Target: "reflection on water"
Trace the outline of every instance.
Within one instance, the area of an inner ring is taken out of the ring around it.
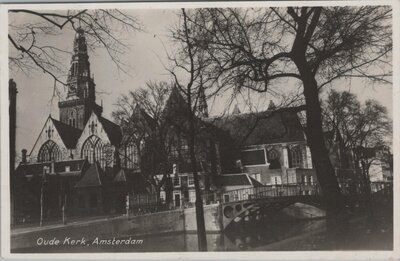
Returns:
[[[324,219],[316,220],[295,220],[286,218],[282,213],[259,221],[255,223],[242,221],[238,223],[233,223],[226,231],[219,233],[207,233],[208,251],[286,251],[317,250],[393,250],[393,215],[377,211],[374,227],[369,226],[364,215],[348,217],[345,222],[328,222]],[[144,243],[137,245],[99,245],[89,244],[85,246],[43,246],[27,249],[20,249],[12,252],[39,253],[46,253],[113,252],[172,252],[197,251],[197,233],[170,233],[142,237],[131,235],[131,239],[141,239]]]
[[[207,237],[208,251],[241,251],[256,250],[258,251],[267,250],[269,245],[278,243],[283,240],[301,235],[305,235],[325,228],[325,220],[302,221],[296,220],[285,220],[279,217],[266,220],[260,221],[256,224],[249,225],[244,222],[232,225],[227,231],[220,233],[208,233]],[[37,247],[33,249],[27,249],[17,251],[19,252],[167,252],[194,251],[198,251],[197,240],[197,234],[193,233],[171,233],[166,234],[138,237],[132,235],[132,239],[143,239],[143,244],[137,245],[104,245],[76,246],[55,246]]]

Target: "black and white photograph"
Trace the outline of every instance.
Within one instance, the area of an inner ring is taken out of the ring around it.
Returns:
[[[394,202],[394,163],[399,144],[393,133],[398,105],[392,101],[398,97],[399,74],[398,25],[398,2],[390,1],[376,3],[348,1],[293,2],[248,2],[48,4],[22,4],[2,5],[2,50],[1,95],[1,169],[2,253],[17,257],[40,256],[81,257],[113,258],[106,253],[140,256],[146,253],[164,253],[153,257],[220,258],[300,258],[302,253],[323,253],[332,259],[336,252],[346,254],[347,258],[368,257],[381,253],[396,259],[396,210]]]

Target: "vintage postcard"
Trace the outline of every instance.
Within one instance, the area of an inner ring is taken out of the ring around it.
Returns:
[[[280,259],[399,259],[398,208],[394,199],[399,189],[394,173],[397,168],[399,104],[392,101],[399,98],[399,1],[362,2],[352,1],[294,2],[248,2],[45,4],[19,4],[1,5],[1,232],[1,256],[18,258],[97,258]]]

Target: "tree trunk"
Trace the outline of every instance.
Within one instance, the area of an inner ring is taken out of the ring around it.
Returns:
[[[203,204],[198,175],[197,170],[195,151],[195,135],[194,118],[193,113],[190,106],[188,110],[189,114],[189,133],[188,142],[190,154],[191,167],[192,169],[194,180],[196,200],[195,204],[196,210],[197,233],[198,239],[198,245],[199,251],[207,251],[207,244],[205,226],[204,213]],[[189,94],[188,101],[189,107],[191,104],[190,95]]]
[[[365,196],[365,205],[367,216],[367,229],[372,229],[377,226],[376,225],[376,219],[374,215],[372,197],[371,186],[369,172],[369,164],[363,159],[360,160],[361,166],[361,173],[363,181],[363,189]]]
[[[306,103],[306,114],[307,122],[306,133],[307,141],[309,145],[312,157],[313,163],[322,192],[326,207],[329,215],[335,215],[343,212],[345,206],[343,197],[340,191],[339,185],[325,145],[322,126],[322,112],[319,97],[318,85],[312,72],[305,58],[295,59],[296,64],[301,76],[304,88],[304,95]]]

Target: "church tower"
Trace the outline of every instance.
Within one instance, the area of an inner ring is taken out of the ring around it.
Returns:
[[[96,104],[95,99],[95,85],[94,80],[90,75],[90,64],[87,49],[87,45],[83,29],[78,27],[74,40],[73,52],[70,69],[68,74],[67,83],[68,90],[66,100],[59,102],[60,116],[60,121],[74,127],[82,130],[91,114],[94,110],[99,116],[102,112],[102,107]]]

